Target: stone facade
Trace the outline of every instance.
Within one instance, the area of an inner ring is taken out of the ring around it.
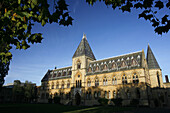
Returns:
[[[39,102],[48,102],[48,98],[52,98],[55,96],[60,96],[62,104],[76,104],[76,95],[79,95],[81,97],[80,104],[83,105],[98,105],[98,98],[105,98],[109,99],[118,98],[123,98],[123,105],[128,105],[132,99],[139,99],[140,105],[149,105],[153,99],[153,95],[151,89],[152,88],[157,88],[159,89],[164,87],[162,77],[162,73],[160,68],[153,53],[152,53],[151,49],[148,44],[147,58],[145,55],[143,50],[136,52],[119,56],[114,57],[100,60],[96,60],[94,55],[88,43],[87,39],[84,34],[82,40],[72,58],[72,66],[59,69],[49,70],[45,75],[41,81],[42,83],[41,87],[40,94]],[[156,92],[156,90],[153,91]]]

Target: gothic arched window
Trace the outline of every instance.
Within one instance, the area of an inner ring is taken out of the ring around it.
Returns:
[[[138,74],[137,76],[135,72],[133,75],[133,83],[139,83],[139,81]]]
[[[112,83],[113,85],[117,85],[117,80],[115,76],[112,78]]]
[[[103,83],[104,86],[107,85],[107,78],[105,77],[104,76]]]
[[[99,81],[97,77],[95,80],[95,85],[96,87],[99,86]]]
[[[127,76],[124,74],[122,77],[122,84],[127,84]]]
[[[91,85],[91,81],[92,80],[88,79],[87,84],[88,87],[92,86]]]

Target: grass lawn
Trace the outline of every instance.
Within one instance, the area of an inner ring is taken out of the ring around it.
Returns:
[[[69,113],[112,113],[118,111],[128,111],[133,109],[134,108],[125,107],[121,107],[105,106],[90,107],[76,106],[68,106],[53,104],[0,104],[0,113],[58,113],[62,112]]]

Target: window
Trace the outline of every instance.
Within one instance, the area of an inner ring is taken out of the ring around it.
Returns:
[[[117,80],[115,76],[112,78],[112,83],[113,85],[117,85]]]
[[[157,75],[158,85],[160,88],[160,82],[159,73],[157,71]]]
[[[51,90],[52,89],[54,89],[54,83],[52,82]]]
[[[70,82],[68,80],[67,87],[68,88],[70,88]]]
[[[105,77],[104,76],[103,83],[104,86],[107,85],[107,78]]]
[[[103,70],[107,70],[107,66],[108,65],[104,64]]]
[[[109,99],[111,99],[111,92],[109,90],[108,94],[109,92]]]
[[[94,93],[94,98],[97,99],[98,97],[98,95],[96,91]]]
[[[104,97],[107,98],[107,91],[104,92]]]
[[[116,93],[116,91],[113,91],[113,98],[116,99],[117,98]]]
[[[136,60],[134,59],[132,59],[131,66],[136,66],[138,64]]]
[[[91,86],[91,82],[90,79],[88,79],[87,84],[88,88],[89,87]]]
[[[92,68],[90,67],[89,66],[88,72],[92,72]]]
[[[53,77],[56,77],[56,73],[55,74],[54,72]]]
[[[137,73],[134,73],[133,78],[133,83],[139,83],[138,75],[135,74]]]
[[[127,84],[127,76],[124,74],[122,77],[122,84]]]
[[[81,80],[76,80],[76,88],[80,88],[81,86]]]
[[[61,73],[58,73],[58,77],[61,76]]]
[[[59,87],[59,83],[57,81],[56,85],[56,89],[60,88]]]
[[[96,67],[95,71],[99,71],[99,66],[96,66]]]
[[[66,72],[63,72],[62,76],[65,76],[66,74]]]
[[[77,64],[77,69],[80,69],[81,67],[81,63],[79,61]]]
[[[120,98],[120,93],[118,89],[117,93],[117,97]]]
[[[61,86],[62,89],[64,89],[64,81]]]
[[[97,77],[95,80],[95,85],[96,87],[99,86],[99,81]]]
[[[127,66],[125,62],[126,61],[122,61],[121,67],[123,68]]]
[[[112,69],[116,69],[117,67],[115,63],[113,63],[112,66],[111,70]]]
[[[71,75],[72,73],[72,71],[70,71],[69,70],[68,75]]]

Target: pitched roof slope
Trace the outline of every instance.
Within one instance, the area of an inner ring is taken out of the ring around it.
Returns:
[[[97,59],[95,57],[88,42],[85,34],[83,34],[83,37],[76,51],[73,56],[73,58],[80,56],[83,56],[84,55],[89,57],[95,60]]]
[[[150,47],[148,43],[147,56],[147,58],[146,58],[149,70],[150,69],[160,69],[159,65]]]

